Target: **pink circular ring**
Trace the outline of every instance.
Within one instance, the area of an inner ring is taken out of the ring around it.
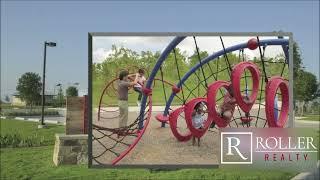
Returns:
[[[192,137],[192,135],[190,131],[186,134],[185,135],[181,134],[177,131],[177,121],[180,114],[184,111],[184,107],[181,107],[177,109],[170,113],[169,118],[169,120],[170,128],[174,136],[180,141],[187,141],[191,139]]]
[[[216,96],[219,89],[223,87],[226,88],[230,85],[230,83],[226,81],[218,80],[220,81],[216,81],[209,86],[207,92],[207,102],[209,113],[209,117],[211,117],[216,125],[221,128],[222,127],[226,127],[229,123],[218,114],[216,110]]]
[[[205,120],[204,125],[202,129],[198,129],[193,126],[192,119],[192,114],[196,105],[199,103],[203,102],[207,104],[207,98],[195,98],[191,100],[185,105],[185,116],[188,128],[189,128],[193,136],[200,138],[201,137],[204,135],[210,126],[213,120],[211,116],[208,115],[208,118]]]
[[[278,127],[283,128],[285,125],[288,118],[289,106],[289,91],[288,82],[281,77],[279,76],[274,76],[269,80],[267,84],[265,93],[266,99],[266,105],[265,110],[268,123],[269,127]],[[274,108],[274,102],[278,87],[279,88],[280,88],[282,102],[281,109],[279,117],[275,117]]]
[[[232,72],[232,77],[231,77],[234,95],[235,99],[236,99],[239,106],[244,112],[249,113],[257,97],[259,88],[259,82],[260,72],[258,68],[254,63],[250,62],[241,62],[235,66]],[[243,99],[241,92],[240,84],[241,80],[241,76],[245,70],[245,68],[249,70],[251,74],[253,82],[252,81],[253,87],[252,92],[250,97],[249,98],[249,102],[251,103],[246,103]]]

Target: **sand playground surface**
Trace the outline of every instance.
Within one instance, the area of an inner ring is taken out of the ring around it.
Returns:
[[[209,129],[201,139],[200,142],[200,146],[197,146],[197,141],[193,147],[192,140],[181,142],[176,139],[171,131],[169,123],[163,129],[160,122],[155,119],[156,114],[161,111],[153,111],[148,127],[140,140],[136,146],[120,161],[116,164],[123,165],[163,165],[167,164],[184,165],[214,165],[219,163],[220,151],[220,144],[219,129],[215,128]],[[112,160],[116,158],[115,153],[120,153],[124,151],[129,147],[125,144],[130,144],[138,137],[134,136],[127,136],[118,138],[116,134],[114,134],[109,138],[103,135],[102,133],[108,134],[108,131],[101,131],[93,130],[93,137],[100,138],[99,141],[93,141],[92,148],[93,157],[100,156],[95,159],[104,164],[109,165],[111,164]],[[118,127],[119,119],[116,117],[118,112],[105,114],[108,116],[116,118],[108,119],[101,119],[97,122],[97,114],[95,110],[93,117],[93,124],[105,127],[114,128]],[[133,108],[129,108],[129,116],[128,125],[132,123],[137,118],[138,114]],[[179,118],[178,123],[179,131],[184,133],[190,130],[188,130],[183,118]],[[258,127],[263,127],[266,121],[259,121]],[[260,109],[260,116],[265,116],[264,109]],[[92,164],[98,164],[94,159]],[[241,121],[237,120],[240,127]],[[253,121],[252,126],[256,123]],[[106,150],[108,148],[111,150]]]

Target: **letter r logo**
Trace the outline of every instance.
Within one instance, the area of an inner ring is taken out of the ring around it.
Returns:
[[[241,145],[240,144],[240,139],[235,137],[226,137],[228,140],[228,146],[227,144],[228,149],[228,153],[225,155],[234,155],[231,150],[233,148],[235,149],[238,154],[243,160],[247,160],[249,158],[246,158],[242,155],[237,146]],[[235,145],[232,145],[232,140],[234,139],[236,143]]]
[[[252,132],[221,132],[221,164],[252,164]]]

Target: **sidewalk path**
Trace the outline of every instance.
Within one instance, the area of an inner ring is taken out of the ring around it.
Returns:
[[[45,116],[44,119],[44,123],[53,124],[65,124],[65,117],[61,116]],[[24,121],[39,122],[41,118],[41,116],[25,116],[21,117],[15,117],[10,119],[12,119]],[[1,119],[7,119],[8,117],[1,116]]]
[[[320,168],[319,163],[320,165],[320,161],[319,160],[316,167],[313,171],[309,172],[304,172],[297,175],[290,180],[319,180],[320,178],[319,174]]]

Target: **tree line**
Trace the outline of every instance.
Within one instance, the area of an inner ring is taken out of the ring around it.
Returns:
[[[23,101],[25,101],[27,106],[29,106],[30,110],[32,110],[33,105],[40,105],[41,103],[42,83],[40,75],[36,73],[32,72],[26,72],[18,79],[18,83],[17,84],[16,89],[18,93],[18,97]],[[44,105],[63,106],[65,101],[65,97],[61,87],[60,85],[60,88],[54,98],[54,101],[51,103],[47,103]],[[65,96],[78,96],[78,90],[77,88],[73,86],[69,86],[66,90],[65,94],[67,95]]]
[[[124,47],[117,47],[113,44],[112,49],[113,53],[100,63],[93,63],[92,68],[92,74],[93,84],[97,83],[102,87],[94,89],[93,93],[100,93],[94,90],[99,90],[110,80],[110,76],[116,78],[119,71],[123,69],[128,69],[134,73],[138,68],[142,68],[146,70],[147,74],[152,70],[161,54],[160,50],[156,52],[146,51],[137,52]],[[296,101],[309,102],[319,97],[320,95],[319,88],[319,84],[315,75],[307,71],[303,67],[301,53],[297,43],[294,43],[293,48],[293,69],[294,79],[293,84],[294,88],[294,98]],[[164,62],[161,67],[163,78],[170,81],[175,82],[179,80],[178,75],[178,69],[181,77],[192,67],[199,62],[199,57],[202,59],[213,53],[199,50],[199,52],[196,51],[190,56],[185,52],[176,47],[175,53],[170,53]],[[40,76],[36,73],[31,72],[27,72],[20,77],[16,89],[20,96],[20,98],[26,102],[29,107],[40,102],[42,85]],[[204,75],[208,77],[210,74],[209,69],[216,72],[220,69],[227,67],[226,59],[222,55],[221,60],[212,61],[203,67]],[[279,74],[282,70],[284,68],[277,63],[265,63],[265,65],[267,72],[270,76]],[[232,53],[228,53],[227,56],[228,63],[232,66],[248,58]],[[284,55],[280,54],[272,58],[265,58],[265,62],[284,62]],[[77,96],[78,92],[77,87],[71,86],[66,89],[66,96]],[[223,71],[219,77],[220,80],[228,79],[228,71]],[[58,101],[62,101],[64,96],[60,87],[56,99]],[[254,58],[253,60],[262,70],[262,64],[260,59]],[[288,78],[288,69],[287,66],[283,72],[283,77]],[[201,77],[201,73],[199,69],[196,73]],[[157,73],[158,78],[161,78],[161,73]]]

